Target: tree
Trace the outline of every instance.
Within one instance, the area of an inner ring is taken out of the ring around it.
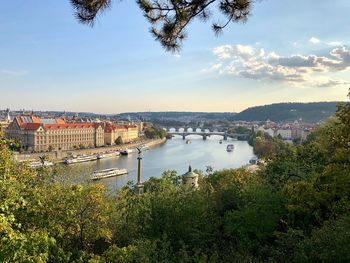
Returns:
[[[187,1],[183,0],[136,0],[144,15],[151,25],[150,31],[156,40],[160,42],[163,47],[168,51],[176,51],[180,49],[182,42],[187,37],[186,28],[190,22],[197,18],[205,22],[210,18],[213,4],[217,2],[219,11],[226,21],[222,23],[212,23],[212,29],[216,35],[220,34],[225,27],[231,22],[245,22],[249,15],[253,4],[256,0],[191,0]],[[79,21],[86,24],[93,25],[98,15],[111,7],[113,0],[70,0],[76,13],[75,14]]]
[[[115,141],[115,144],[118,145],[123,144],[123,141],[120,135]]]
[[[146,137],[146,138],[151,139],[161,139],[165,138],[167,134],[165,130],[159,127],[153,126],[147,126],[149,127],[145,128],[144,133]]]

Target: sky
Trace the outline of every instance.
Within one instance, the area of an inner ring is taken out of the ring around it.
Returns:
[[[149,32],[149,24],[134,1],[114,1],[111,9],[101,15],[93,28],[80,24],[75,18],[69,0],[12,0],[2,2],[0,13],[0,109],[8,108],[13,109],[82,111],[100,113],[115,113],[135,111],[181,111],[238,112],[251,106],[282,102],[345,101],[350,82],[350,31],[349,0],[263,0],[255,3],[248,21],[243,24],[232,23],[224,29],[223,34],[216,38],[211,29],[211,23],[220,20],[214,3],[211,19],[206,23],[196,20],[187,29],[188,37],[179,53],[167,53]]]

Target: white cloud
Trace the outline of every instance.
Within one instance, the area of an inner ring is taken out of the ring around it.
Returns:
[[[312,37],[309,39],[309,43],[310,42],[314,44],[319,44],[321,42],[318,38],[314,37]]]
[[[282,81],[292,83],[299,86],[312,86],[325,87],[347,85],[347,81],[331,79],[327,76],[350,68],[350,50],[348,46],[335,47],[329,52],[328,56],[306,55],[299,54],[288,56],[281,56],[274,52],[267,53],[264,49],[256,49],[252,46],[234,45],[225,45],[213,48],[213,53],[217,56],[220,67],[215,68],[213,65],[206,71],[214,71],[219,68],[219,73],[230,74],[245,78],[260,80],[275,81]]]
[[[341,42],[337,41],[333,41],[329,42],[324,42],[328,45],[333,46],[340,46],[343,44]]]
[[[24,70],[10,70],[4,69],[0,71],[1,73],[5,75],[16,76],[23,76],[28,74],[28,71]]]
[[[221,68],[222,66],[222,64],[220,63],[216,63],[218,64],[213,64],[208,68],[202,69],[202,72],[208,72],[215,71]]]
[[[320,44],[320,43],[331,46],[341,46],[342,44],[342,42],[338,41],[331,41],[329,42],[323,41],[315,37],[311,37],[309,40],[309,42],[311,42],[313,44]]]

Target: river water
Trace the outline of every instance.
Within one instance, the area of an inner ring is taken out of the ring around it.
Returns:
[[[191,135],[185,138],[191,140],[192,144],[186,144],[182,137],[176,136],[169,140],[164,144],[150,149],[142,153],[142,175],[141,180],[144,181],[152,177],[160,177],[165,170],[175,170],[180,174],[185,173],[188,169],[190,163],[193,169],[197,169],[205,171],[207,166],[211,166],[215,170],[227,168],[237,168],[248,163],[250,159],[254,156],[252,148],[246,141],[240,141],[229,139],[220,143],[221,136],[212,136],[204,141],[201,136],[195,135]],[[121,176],[103,179],[98,181],[107,186],[109,190],[114,190],[119,189],[130,181],[136,182],[137,176],[137,153],[133,153],[125,156],[114,157],[86,163],[74,164],[62,167],[61,175],[70,178],[71,181],[80,182],[88,182],[93,171],[115,167],[127,169],[129,173]],[[235,147],[233,152],[226,152],[227,144],[234,144]]]

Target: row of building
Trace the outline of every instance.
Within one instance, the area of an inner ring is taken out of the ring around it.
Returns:
[[[84,148],[100,147],[106,145],[114,145],[119,137],[119,142],[127,143],[137,139],[140,135],[142,131],[142,123],[138,125],[131,124],[123,125],[119,125],[108,122],[68,122],[61,118],[44,118],[31,115],[22,115],[14,118],[5,130],[5,137],[17,140],[20,144],[23,151],[38,152],[64,150],[70,150]]]
[[[260,131],[272,137],[280,137],[285,140],[298,140],[305,141],[307,137],[310,133],[312,129],[300,127],[286,127],[276,128],[260,126],[255,130]]]

